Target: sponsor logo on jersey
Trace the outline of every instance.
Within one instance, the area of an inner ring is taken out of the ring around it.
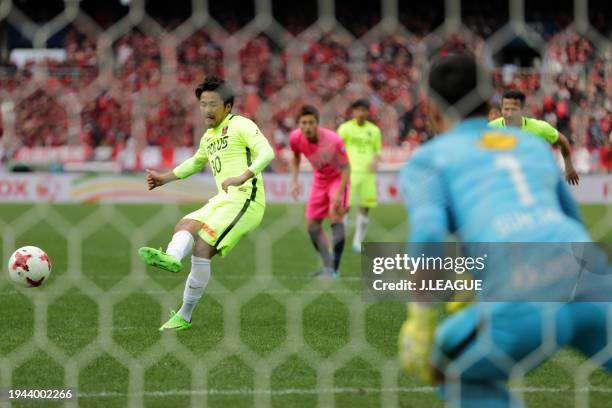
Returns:
[[[515,148],[517,143],[517,138],[513,135],[505,133],[491,132],[484,132],[479,142],[480,146],[487,149],[499,149],[497,150],[511,149]]]
[[[229,136],[224,136],[216,139],[214,139],[207,144],[206,149],[209,156],[213,155],[219,151],[224,149],[228,147],[228,142]]]

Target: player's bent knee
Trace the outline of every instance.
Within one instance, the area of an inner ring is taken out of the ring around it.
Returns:
[[[307,223],[307,226],[308,230],[317,230],[321,228],[322,226],[322,220],[310,219],[309,219]]]
[[[340,223],[344,221],[344,216],[347,212],[342,211],[340,212],[334,212],[330,214],[330,220],[332,224],[336,223]]]
[[[202,226],[202,223],[198,221],[189,219],[181,219],[175,226],[174,231],[175,233],[182,230],[185,230],[189,232],[195,237],[197,237],[198,232]]]
[[[198,236],[195,241],[194,249],[193,251],[193,255],[202,258],[211,259],[217,252],[216,248],[205,242],[202,238]]]

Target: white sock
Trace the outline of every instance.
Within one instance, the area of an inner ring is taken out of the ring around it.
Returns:
[[[363,213],[358,213],[356,221],[356,228],[353,241],[353,246],[360,246],[364,237],[366,233],[369,221],[369,217],[362,214]]]
[[[175,257],[180,261],[187,255],[191,252],[194,243],[194,239],[191,233],[185,230],[180,230],[173,235],[172,239],[168,245],[166,251],[166,253]]]
[[[210,276],[211,270],[211,263],[209,259],[193,256],[192,257],[192,267],[185,286],[183,297],[183,303],[178,312],[185,320],[190,321],[194,309],[201,298]]]

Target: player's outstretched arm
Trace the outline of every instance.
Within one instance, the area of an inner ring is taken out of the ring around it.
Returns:
[[[573,165],[571,157],[571,152],[569,140],[560,132],[557,134],[559,135],[558,139],[556,143],[559,147],[565,163],[565,174],[567,182],[572,185],[577,185],[579,181],[579,177]]]
[[[432,160],[426,151],[422,150],[413,156],[407,165],[403,167],[400,173],[400,185],[407,205],[411,242],[410,251],[416,253],[430,252],[441,247],[428,247],[420,244],[427,242],[444,242],[449,232],[448,212],[446,208],[447,201],[443,182],[437,170],[433,167]],[[439,373],[432,367],[430,360],[437,318],[437,312],[434,304],[419,301],[408,304],[408,317],[401,327],[398,341],[400,361],[406,371],[421,378],[424,382],[433,383],[439,381]],[[433,271],[428,271],[430,279]]]
[[[208,160],[207,154],[204,145],[203,147],[202,143],[193,156],[186,160],[176,167],[175,167],[171,173],[178,179],[184,179],[196,173],[201,170]]]
[[[147,174],[146,179],[149,191],[157,187],[161,186],[170,182],[179,179],[172,171],[164,173],[161,173],[154,170],[146,169]]]

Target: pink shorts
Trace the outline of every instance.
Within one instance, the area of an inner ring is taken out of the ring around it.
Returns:
[[[341,183],[341,176],[328,182],[314,181],[313,182],[307,204],[306,211],[306,219],[323,219],[329,217],[332,207],[332,199],[340,187]],[[349,186],[347,185],[342,193],[341,206],[344,213],[348,210]]]

